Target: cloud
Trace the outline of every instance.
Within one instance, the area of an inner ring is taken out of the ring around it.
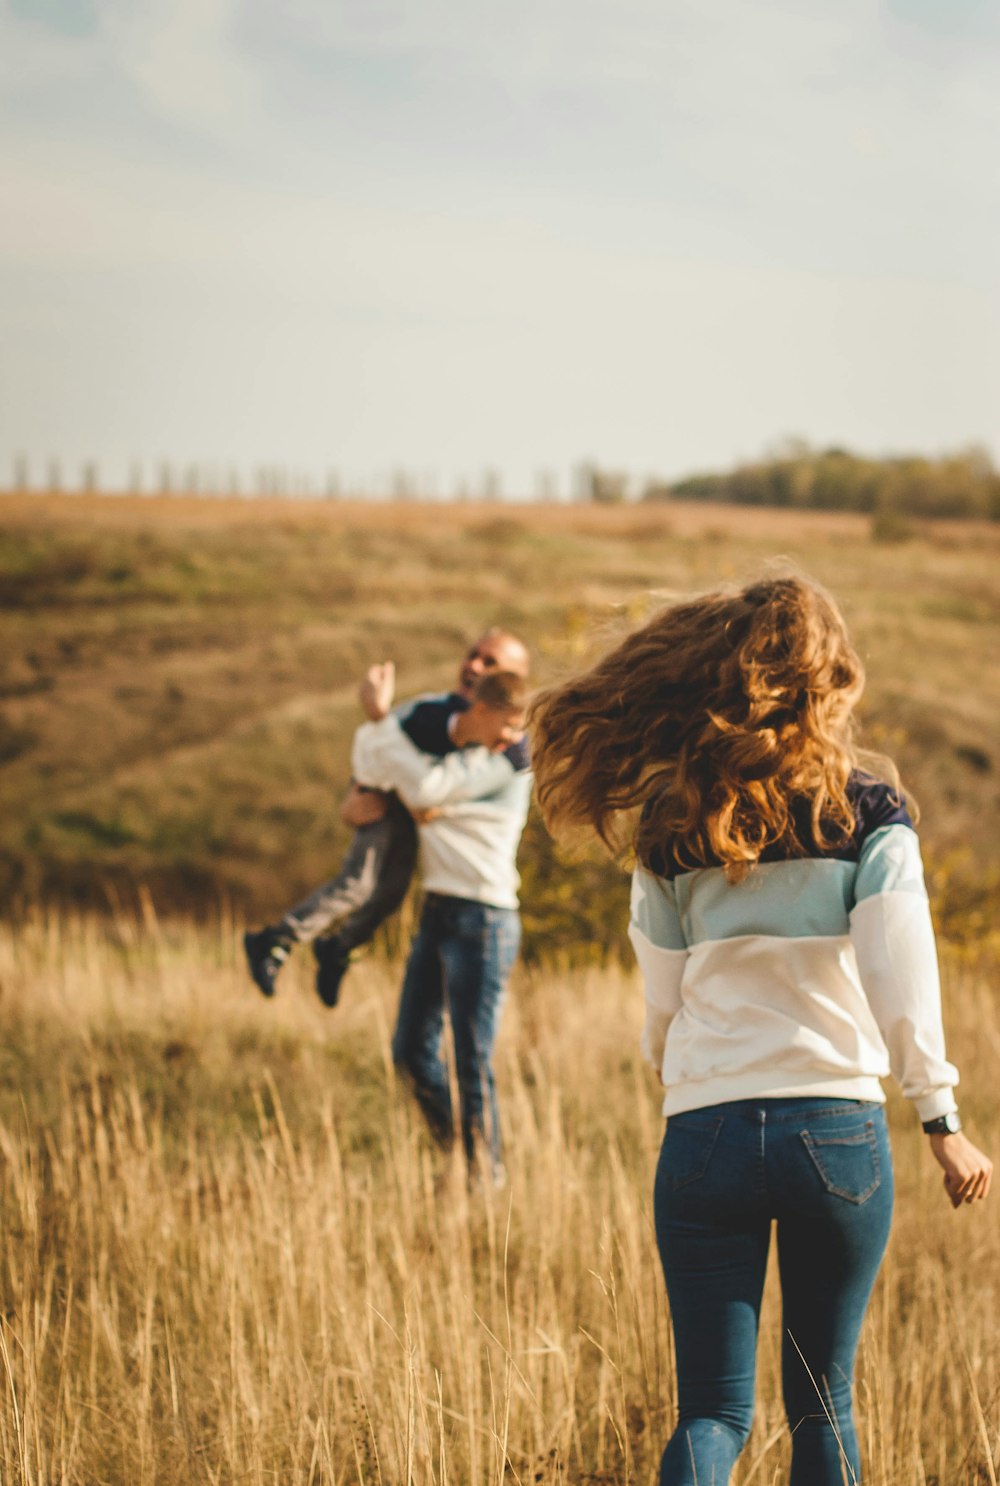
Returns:
[[[35,90],[62,83],[69,83],[92,74],[100,55],[100,43],[94,29],[89,28],[81,32],[57,27],[48,14],[26,14],[7,5],[0,5],[0,82],[11,101]]]
[[[238,46],[237,33],[244,0],[95,0],[68,11],[62,0],[22,0],[18,10],[0,0],[0,80],[8,94],[13,120],[22,138],[59,137],[71,145],[81,138],[101,139],[105,153],[134,153],[142,137],[161,124],[171,126],[181,139],[201,138],[239,147],[262,114],[262,69]]]
[[[138,6],[131,0],[98,0],[99,29],[115,65],[138,91],[148,106],[165,118],[228,139],[236,138],[259,107],[260,87],[257,70],[237,47],[234,34],[241,6],[239,0],[149,0]]]

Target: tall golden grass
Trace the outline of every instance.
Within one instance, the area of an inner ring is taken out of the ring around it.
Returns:
[[[144,921],[41,915],[0,932],[0,1196],[4,1237],[0,1284],[0,1475],[5,1486],[175,1482],[475,1486],[485,1483],[652,1483],[674,1413],[669,1321],[652,1232],[649,1193],[661,1129],[657,1092],[637,1057],[639,986],[627,972],[550,970],[515,977],[498,1054],[510,1186],[500,1193],[468,1193],[460,1170],[430,1148],[390,1066],[389,1034],[400,967],[371,959],[351,970],[341,1008],[330,1015],[313,998],[305,956],[286,969],[276,1002],[264,1003],[245,978],[233,925],[159,924],[148,905]],[[952,1213],[909,1109],[892,1106],[899,1195],[895,1232],[864,1334],[857,1391],[868,1486],[995,1486],[1000,1456],[1000,1232],[995,1205]],[[946,958],[946,1015],[972,1126],[986,1146],[998,1149],[996,1004],[986,967]],[[734,1480],[741,1486],[770,1486],[784,1479],[789,1451],[780,1402],[778,1313],[772,1276],[762,1332],[756,1425]]]

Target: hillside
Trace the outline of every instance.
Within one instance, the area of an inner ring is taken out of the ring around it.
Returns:
[[[483,626],[498,621],[522,633],[535,652],[539,680],[571,666],[621,620],[638,617],[661,594],[741,577],[782,553],[831,586],[845,608],[871,677],[864,715],[867,742],[893,752],[923,808],[922,830],[938,911],[951,935],[973,940],[984,928],[1000,874],[995,811],[1000,793],[1000,594],[995,580],[1000,530],[971,522],[923,524],[905,541],[885,542],[866,516],[680,505],[635,508],[444,506],[110,497],[0,497],[0,594],[5,639],[0,661],[0,885],[9,906],[54,899],[105,905],[145,887],[159,908],[211,915],[224,899],[241,915],[269,914],[327,875],[344,842],[334,805],[347,776],[349,738],[358,721],[354,681],[371,659],[395,658],[402,694],[449,685],[462,647]],[[571,861],[558,857],[536,819],[522,848],[530,954],[546,949],[600,954],[620,943],[624,877],[597,856]]]

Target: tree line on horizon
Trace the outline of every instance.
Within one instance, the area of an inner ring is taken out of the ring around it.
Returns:
[[[969,518],[1000,520],[1000,476],[987,450],[978,446],[936,458],[916,455],[876,458],[857,455],[837,446],[819,450],[794,440],[774,454],[721,473],[696,474],[672,483],[649,483],[641,498],[647,501],[683,500],[807,510],[850,511],[888,517]],[[602,499],[598,484],[594,486],[594,499]]]
[[[702,472],[671,481],[652,476],[642,483],[625,470],[608,468],[588,459],[572,468],[569,501],[610,505],[633,501],[662,502],[677,500],[796,510],[848,511],[871,515],[889,531],[912,517],[1000,520],[1000,475],[986,446],[977,445],[936,457],[911,454],[877,457],[861,456],[839,446],[817,449],[793,437],[759,458],[724,472]],[[363,499],[377,493],[364,487],[352,491],[332,469],[323,485],[280,466],[261,466],[246,483],[234,467],[224,472],[215,465],[189,465],[178,471],[164,460],[149,482],[139,461],[133,461],[124,487],[113,493],[345,498]],[[4,493],[25,494],[35,490],[51,495],[67,491],[59,460],[50,460],[43,481],[33,483],[27,458],[21,454],[14,459],[12,480]],[[480,489],[461,481],[450,499],[501,502],[503,493],[499,471],[486,469]],[[386,493],[389,499],[417,501],[434,493],[418,480],[397,470]],[[82,494],[112,493],[99,476],[97,461],[85,461],[75,490]],[[538,471],[536,498],[543,502],[558,500],[558,480],[551,470]]]

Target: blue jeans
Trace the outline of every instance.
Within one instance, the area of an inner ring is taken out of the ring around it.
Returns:
[[[355,831],[338,873],[286,913],[273,928],[276,934],[291,943],[309,943],[332,930],[343,954],[370,941],[381,924],[402,904],[415,868],[418,849],[417,831],[412,817],[394,794],[386,795],[386,812],[382,819]]]
[[[893,1177],[884,1110],[878,1105],[838,1098],[748,1100],[707,1107],[669,1117],[656,1175],[654,1205],[657,1238],[667,1286],[674,1332],[678,1383],[678,1423],[662,1459],[660,1486],[724,1486],[750,1431],[753,1409],[756,1341],[772,1219],[776,1220],[783,1311],[782,1382],[793,1447],[790,1486],[851,1486],[861,1478],[852,1407],[853,1368],[861,1324],[889,1234],[893,1200]]]
[[[461,1114],[462,1137],[467,1157],[473,1159],[477,1142],[482,1139],[494,1162],[500,1159],[500,1135],[492,1056],[506,984],[521,941],[518,912],[455,897],[428,893],[407,964],[393,1043],[395,1066],[406,1073],[433,1135],[443,1144],[450,1143],[455,1129],[447,1070],[440,1053],[445,1005],[452,1027]]]

